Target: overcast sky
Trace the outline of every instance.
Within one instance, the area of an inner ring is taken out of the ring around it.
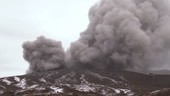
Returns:
[[[88,11],[90,7],[91,6],[96,2],[99,0],[0,0],[0,77],[24,74],[26,70],[28,67],[28,63],[23,59],[22,54],[23,50],[22,49],[22,44],[24,41],[33,40],[38,36],[44,35],[45,37],[53,39],[60,41],[62,41],[63,46],[68,49],[70,42],[72,42],[79,38],[79,33],[86,29],[86,28],[88,24]]]

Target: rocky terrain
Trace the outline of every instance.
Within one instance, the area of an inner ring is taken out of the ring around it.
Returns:
[[[93,71],[85,70],[75,70],[61,69],[63,70],[54,71],[50,71],[39,73],[34,73],[21,76],[17,76],[1,78],[0,81],[0,96],[170,96],[170,75],[159,75],[153,74],[151,75],[138,73],[136,72],[124,71],[108,72],[91,70]]]

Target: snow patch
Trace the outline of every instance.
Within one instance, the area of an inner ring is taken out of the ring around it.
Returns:
[[[63,89],[58,87],[52,86],[49,87],[54,90],[54,93],[63,93]]]
[[[6,83],[8,85],[10,85],[12,83],[8,80],[6,79],[8,78],[4,78],[2,81]]]
[[[26,79],[25,78],[23,79],[17,84],[15,85],[18,87],[25,89],[26,87]]]
[[[47,81],[43,78],[39,79],[41,82],[46,83]]]
[[[89,72],[89,73],[98,78],[102,80],[103,79],[107,79],[111,81],[116,84],[117,84],[119,83],[115,80],[109,77],[106,77],[101,75],[97,73],[95,73]]]
[[[162,90],[154,90],[156,91],[152,91],[151,94],[154,94],[160,92]]]
[[[155,90],[151,92],[150,91],[150,95],[157,95],[160,91],[161,93],[168,92],[169,92],[170,88],[166,88],[159,90]],[[169,96],[169,95],[168,94],[168,96]]]
[[[1,88],[6,89],[4,86],[0,85]]]
[[[101,91],[103,95],[106,95],[108,93],[104,90]]]
[[[94,92],[95,88],[91,87],[88,85],[77,85],[75,86],[76,90],[86,92]]]
[[[125,94],[127,94],[127,96],[134,96],[134,94],[131,90],[127,89],[118,89]]]
[[[20,78],[18,77],[14,77],[14,80],[18,82],[20,82]]]
[[[34,85],[33,85],[27,88],[29,89],[36,88],[38,86],[40,86],[36,84]]]
[[[131,92],[131,90],[125,89],[119,89],[122,91],[126,94],[130,92]]]
[[[41,87],[37,87],[36,90],[39,91],[45,90],[47,88]]]
[[[82,74],[80,78],[82,80],[80,85],[75,85],[75,89],[79,91],[88,92],[92,92],[90,91],[94,92],[95,90],[95,88],[91,86],[91,84],[87,81],[85,79],[85,75]]]
[[[118,94],[121,92],[119,89],[114,89],[115,93]]]

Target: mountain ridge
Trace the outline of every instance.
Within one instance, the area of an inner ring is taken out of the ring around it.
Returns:
[[[160,75],[155,74],[151,75],[128,71],[115,71],[111,72],[94,70],[74,70],[62,69],[62,70],[42,72],[37,72],[29,74],[18,76],[14,76],[2,78],[0,80],[0,95],[5,96],[37,96],[91,96],[169,96],[167,95],[161,95],[159,93],[163,94],[164,93],[168,94],[169,92],[170,94],[170,83],[167,81],[170,81],[170,75]]]

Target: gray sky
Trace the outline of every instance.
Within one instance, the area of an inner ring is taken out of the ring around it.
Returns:
[[[88,24],[88,11],[90,7],[91,6],[96,2],[99,0],[43,0],[0,0],[0,77],[16,75],[24,74],[28,66],[27,62],[23,59],[22,54],[22,43],[25,41],[32,40],[36,39],[37,36],[43,35],[47,37],[47,38],[56,39],[54,40],[62,41],[62,43],[65,48],[68,48],[71,41],[72,42],[79,38],[79,33],[86,29],[86,28]]]

